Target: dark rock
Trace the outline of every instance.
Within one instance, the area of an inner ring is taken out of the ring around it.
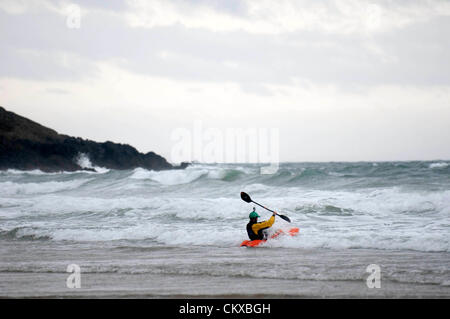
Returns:
[[[187,165],[174,167],[159,155],[152,152],[144,154],[139,152],[131,145],[114,143],[109,141],[101,143],[60,134],[55,131],[0,107],[0,169],[7,169],[11,168],[23,170],[39,169],[48,172],[58,171],[95,170],[91,168],[81,168],[76,159],[82,154],[86,154],[93,166],[97,166],[112,169],[133,169],[139,167],[154,170],[159,170],[188,167]]]

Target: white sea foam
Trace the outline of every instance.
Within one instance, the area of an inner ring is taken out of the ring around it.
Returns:
[[[35,183],[31,182],[27,183],[16,183],[8,181],[6,182],[0,182],[0,194],[5,196],[14,195],[29,195],[36,194],[53,193],[61,191],[74,189],[79,187],[89,181],[88,179],[77,179],[79,180],[61,181],[54,181]]]
[[[240,191],[246,191],[258,202],[292,219],[292,225],[277,217],[275,228],[291,225],[301,228],[298,237],[285,236],[267,243],[268,246],[300,248],[343,248],[408,249],[423,251],[450,251],[450,245],[448,236],[450,209],[450,191],[443,176],[441,184],[431,190],[417,188],[417,180],[413,180],[413,189],[402,185],[353,188],[349,189],[330,189],[326,186],[310,187],[301,183],[285,185],[271,184],[271,177],[257,174],[227,180],[222,179],[230,172],[233,177],[241,171],[236,165],[198,165],[185,170],[151,171],[139,168],[132,171],[115,171],[110,174],[49,175],[42,173],[29,175],[16,172],[2,172],[0,184],[0,217],[8,219],[1,223],[2,235],[57,240],[91,241],[126,240],[150,240],[166,245],[206,245],[235,247],[247,237],[245,228],[249,213],[254,205],[263,220],[272,214],[258,206],[244,202],[239,197]],[[248,174],[252,169],[242,170],[243,174]]]
[[[178,185],[190,183],[202,177],[204,177],[213,180],[222,180],[227,177],[230,172],[238,174],[240,172],[245,174],[245,171],[238,168],[220,168],[203,165],[195,165],[183,170],[154,171],[141,168],[133,169],[133,173],[130,177],[131,179],[146,180],[152,180],[163,185]]]
[[[409,230],[401,230],[389,229],[379,224],[373,224],[370,230],[355,231],[355,224],[350,227],[336,226],[333,232],[329,227],[319,227],[315,229],[309,226],[304,227],[300,227],[299,235],[295,236],[284,236],[268,241],[267,245],[271,247],[301,248],[312,249],[318,248],[335,249],[367,249],[390,250],[412,250],[432,252],[436,252],[441,251],[450,252],[450,243],[447,237],[442,234],[417,235],[420,230],[415,227]],[[358,229],[363,229],[361,224]]]
[[[210,170],[208,173],[208,177],[212,179],[222,179],[226,176],[226,172],[228,172],[224,169],[219,169],[221,170]]]
[[[95,166],[92,164],[90,160],[88,155],[84,153],[80,153],[77,158],[76,161],[79,166],[86,169],[93,169],[98,173],[106,173],[110,171],[109,169],[103,167]]]
[[[63,175],[67,175],[83,173],[91,174],[100,173],[105,173],[110,171],[111,170],[104,168],[95,166],[91,167],[97,171],[95,172],[83,170],[79,171],[63,171],[49,172],[45,172],[39,169],[29,170],[25,170],[9,169],[4,171],[0,171],[0,174],[6,175],[10,174],[11,175],[22,175],[27,176],[25,175],[35,176],[44,175],[42,176]],[[87,168],[91,168],[89,167],[84,167]]]
[[[448,167],[448,163],[444,162],[436,162],[438,163],[433,163],[429,165],[429,168],[432,169],[439,169]]]
[[[132,179],[139,179],[137,180],[146,179],[151,179],[152,173],[152,171],[147,170],[143,168],[136,168],[135,170],[134,168],[133,174],[129,177]]]
[[[23,174],[34,175],[49,175],[53,174],[53,175],[57,174],[61,174],[61,172],[51,172],[53,173],[44,172],[38,169],[23,171],[25,170],[9,169],[5,172],[9,174],[19,175]]]
[[[192,169],[178,170],[154,171],[150,170],[146,170],[142,168],[136,168],[133,173],[130,177],[132,179],[149,179],[157,182],[163,185],[177,185],[190,183],[196,180],[202,176],[207,174],[209,172],[206,170],[196,170]]]
[[[129,218],[122,216],[127,222],[117,223],[110,219],[104,219],[101,226],[89,227],[88,223],[92,224],[92,220],[88,219],[85,223],[77,223],[73,220],[56,224],[41,224],[41,227],[28,227],[20,229],[16,234],[17,237],[50,238],[54,240],[89,241],[136,240],[152,240],[170,246],[181,246],[190,245],[211,246],[236,247],[246,238],[245,220],[222,223],[194,223],[176,224],[160,223],[150,220],[143,220],[135,217]],[[331,249],[348,249],[367,248],[383,250],[406,250],[433,251],[443,251],[450,252],[450,245],[449,240],[443,232],[435,233],[431,232],[424,234],[418,233],[419,229],[413,225],[409,228],[392,228],[386,227],[381,223],[344,225],[344,223],[329,223],[321,220],[328,225],[319,225],[319,221],[313,222],[295,225],[300,227],[300,233],[296,236],[283,235],[269,241],[263,246],[270,247],[301,248],[306,249],[322,248]],[[284,228],[292,226],[278,220],[273,228]]]
[[[261,192],[261,193],[270,191],[270,190],[274,188],[270,186],[258,183],[253,184],[247,185],[246,185],[245,189],[247,192],[254,193]]]
[[[164,227],[155,227],[147,224],[145,225],[137,225],[130,227],[109,227],[89,229],[88,228],[74,229],[58,229],[51,233],[51,237],[55,240],[91,241],[95,241],[128,240],[140,240],[151,239],[157,236],[160,232],[164,231]]]

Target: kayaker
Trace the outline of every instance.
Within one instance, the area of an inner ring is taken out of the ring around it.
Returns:
[[[275,217],[276,213],[274,212],[273,214],[267,221],[259,222],[259,224],[257,220],[259,216],[256,212],[254,207],[253,210],[249,215],[250,220],[248,224],[247,225],[247,232],[250,239],[251,240],[261,240],[266,239],[267,233],[266,234],[266,229],[270,228],[274,223],[275,221]]]

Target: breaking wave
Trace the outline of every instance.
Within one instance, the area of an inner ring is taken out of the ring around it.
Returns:
[[[257,201],[290,217],[293,225],[301,229],[297,237],[285,237],[266,243],[264,247],[353,249],[360,248],[413,250],[424,251],[450,251],[449,233],[450,229],[450,174],[448,164],[440,162],[375,163],[284,163],[274,175],[260,175],[259,165],[243,164],[195,164],[184,170],[153,171],[140,168],[125,171],[109,170],[99,174],[83,171],[71,173],[51,173],[10,170],[0,172],[0,238],[6,240],[85,241],[143,241],[159,245],[172,246],[195,245],[237,247],[246,236],[245,227],[249,213],[254,206],[239,199],[240,191],[246,191]],[[275,228],[289,227],[283,220],[277,219]],[[257,207],[258,214],[267,219],[271,214]],[[85,167],[91,166],[87,161]]]

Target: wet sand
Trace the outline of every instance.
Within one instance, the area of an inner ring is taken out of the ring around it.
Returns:
[[[120,243],[66,243],[23,241],[3,241],[0,249],[2,257],[0,264],[0,298],[27,298],[450,298],[449,270],[450,253],[427,253],[411,251],[391,251],[350,249],[342,250],[317,249],[313,250],[278,248],[227,248],[195,246],[190,248],[172,247],[131,247],[121,248]],[[379,264],[381,272],[381,288],[368,288],[366,280],[370,274],[365,270],[369,264]],[[66,271],[68,264],[80,265],[81,288],[67,288],[66,281],[71,274]]]

